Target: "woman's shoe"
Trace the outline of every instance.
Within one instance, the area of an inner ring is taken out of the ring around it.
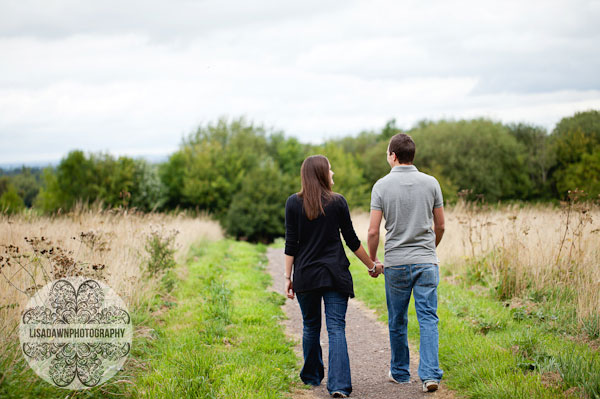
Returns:
[[[348,395],[338,391],[331,393],[331,396],[334,398],[348,398]]]

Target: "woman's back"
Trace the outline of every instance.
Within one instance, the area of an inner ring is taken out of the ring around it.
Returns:
[[[286,202],[286,241],[285,254],[295,257],[294,266],[294,288],[296,292],[300,292],[323,288],[333,288],[354,297],[352,279],[348,268],[349,264],[340,237],[340,230],[347,245],[352,251],[356,251],[360,246],[360,242],[353,228],[347,202],[341,194],[333,194],[332,198],[323,204],[323,213],[313,220],[309,220],[303,208],[303,199],[297,194],[292,194]]]

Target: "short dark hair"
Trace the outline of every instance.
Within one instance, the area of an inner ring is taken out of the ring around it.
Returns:
[[[413,163],[416,147],[414,142],[410,136],[404,133],[400,133],[395,135],[390,139],[389,146],[389,153],[395,153],[399,163]]]

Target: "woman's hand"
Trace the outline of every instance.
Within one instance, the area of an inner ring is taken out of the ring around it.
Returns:
[[[285,292],[287,296],[287,298],[292,299],[294,299],[294,295],[293,284],[291,280],[290,279],[286,279],[285,284]]]
[[[284,274],[285,282],[284,289],[286,296],[290,299],[294,299],[294,294],[293,285],[291,279],[293,270],[294,256],[289,255],[285,254],[285,270]]]
[[[382,263],[378,260],[376,260],[373,272],[369,272],[369,275],[374,278],[377,278],[379,274],[383,273],[383,269],[384,267]]]

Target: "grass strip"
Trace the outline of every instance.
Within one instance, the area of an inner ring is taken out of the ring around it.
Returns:
[[[134,391],[134,396],[147,398],[164,397],[191,398],[282,398],[297,379],[297,358],[279,323],[284,316],[280,308],[284,300],[282,295],[268,291],[270,277],[265,272],[265,247],[227,240],[193,247],[186,278],[178,282],[173,291],[178,304],[163,316],[148,371],[138,379]]]
[[[550,333],[544,326],[518,316],[514,311],[486,295],[475,293],[442,280],[438,289],[439,301],[440,364],[445,373],[444,380],[449,387],[468,397],[477,398],[557,398],[586,396],[592,398],[600,398],[600,357],[586,345],[567,339],[563,336]],[[387,310],[385,299],[384,276],[374,279],[365,272],[364,267],[356,258],[351,257],[351,266],[357,298],[378,312],[381,321],[387,322]],[[418,346],[419,329],[413,301],[409,307],[409,339]]]

